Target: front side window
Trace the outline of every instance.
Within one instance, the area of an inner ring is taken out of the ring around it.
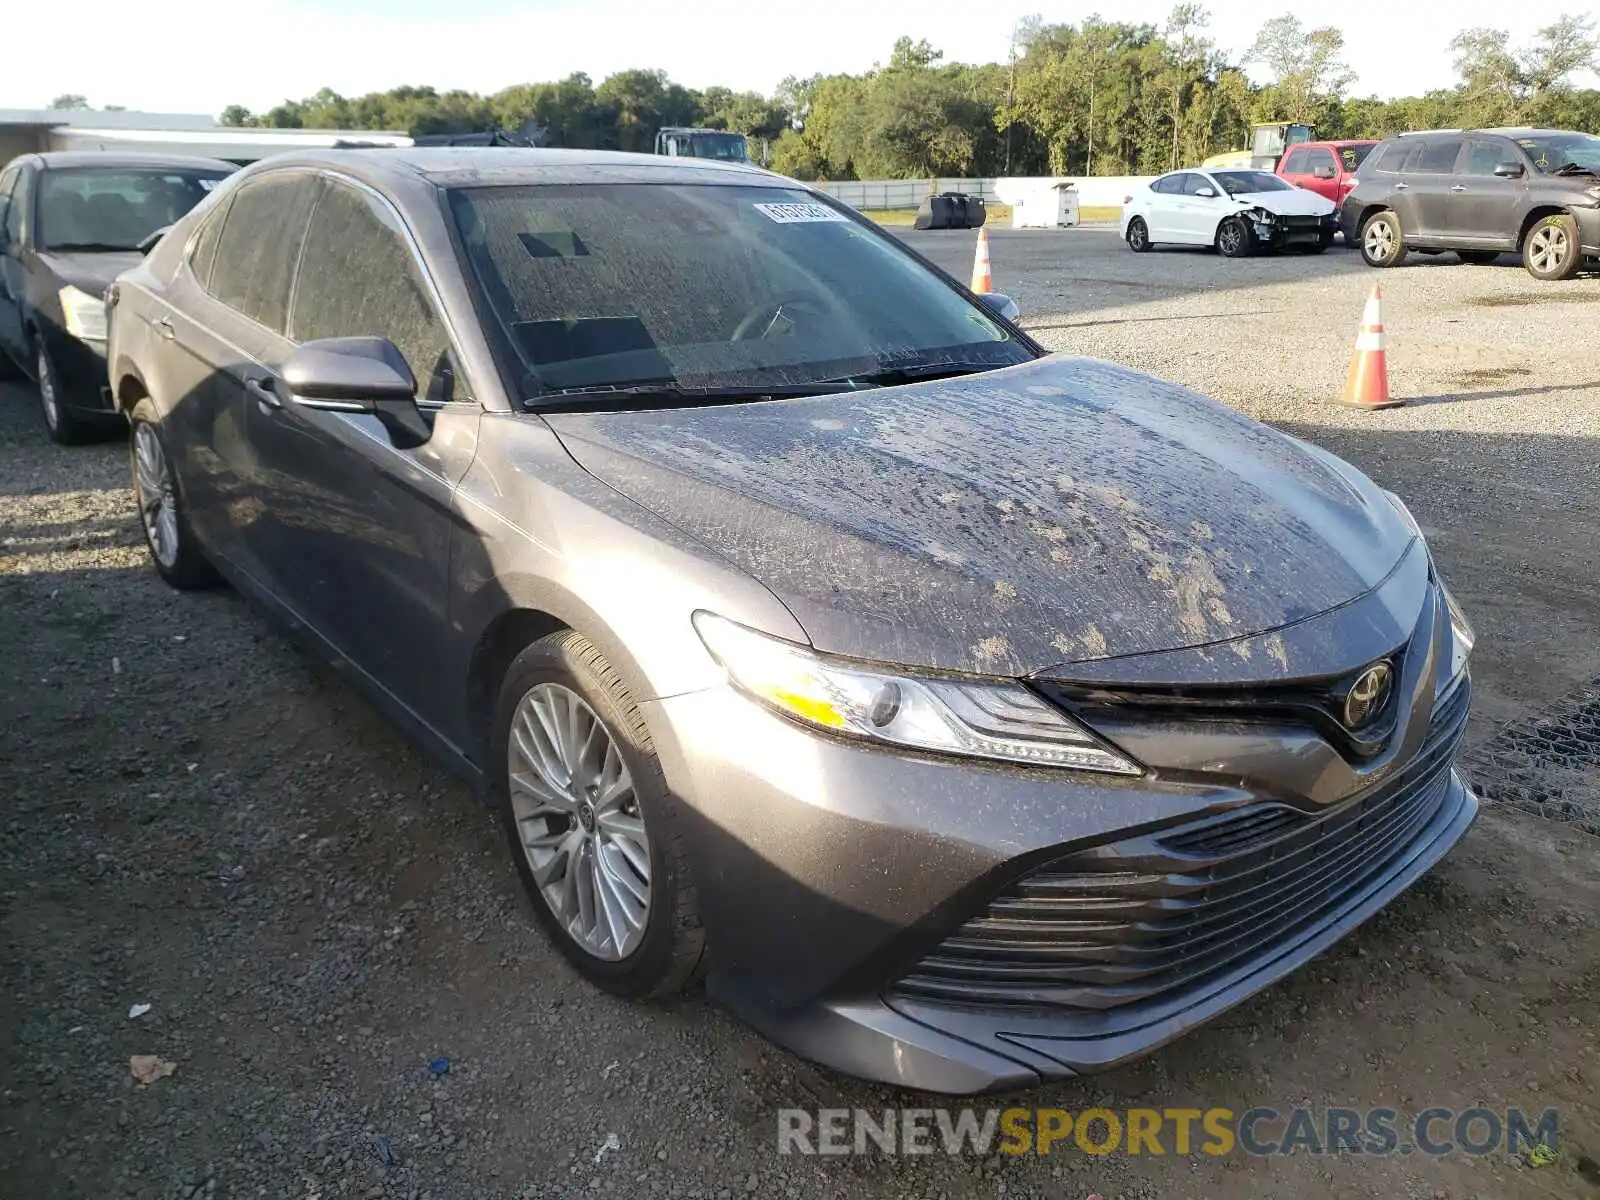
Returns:
[[[28,184],[29,176],[25,170],[14,169],[7,183],[7,187],[0,191],[0,204],[5,208],[3,241],[6,246],[21,244],[23,218],[27,205]]]
[[[1427,143],[1415,163],[1411,164],[1410,169],[1420,173],[1451,173],[1463,144],[1462,138],[1449,138]]]
[[[426,399],[441,402],[471,399],[453,368],[450,343],[446,330],[427,294],[422,273],[392,210],[349,186],[330,182],[316,204],[306,237],[295,291],[288,335],[296,343],[325,338],[359,336],[386,337],[403,355]]]
[[[1324,171],[1331,175],[1337,173],[1337,166],[1332,150],[1325,148],[1317,148],[1308,151],[1307,173],[1314,173],[1319,170]]]
[[[1501,162],[1515,159],[1510,147],[1493,140],[1474,139],[1467,142],[1467,153],[1462,172],[1466,174],[1480,176],[1492,176],[1497,165]]]
[[[135,169],[87,167],[50,169],[41,173],[39,185],[39,230],[35,241],[42,251],[135,251],[149,235],[178,221],[211,192],[230,172],[219,169]]]
[[[278,334],[285,331],[291,281],[313,200],[320,185],[316,177],[298,172],[271,173],[243,184],[230,203],[217,245],[208,290],[216,299]]]
[[[1239,171],[1221,171],[1213,172],[1213,177],[1221,188],[1229,195],[1251,194],[1275,191],[1289,191],[1294,190],[1293,186],[1274,174],[1257,170],[1241,170]]]
[[[1215,194],[1217,189],[1210,179],[1203,175],[1196,173],[1190,173],[1184,177],[1184,194],[1191,196],[1199,196],[1204,189]]]
[[[1030,360],[1035,355],[982,307],[971,302],[887,237],[800,189],[723,185],[596,184],[484,187],[451,191],[449,200],[468,266],[515,357],[527,398],[543,391],[656,383],[713,388],[822,384],[866,373],[943,365],[978,369]]]
[[[1282,169],[1285,174],[1305,174],[1309,172],[1306,163],[1306,151],[1298,148],[1289,152],[1285,159]]]
[[[1517,141],[1534,165],[1535,169],[1545,174],[1594,174],[1600,171],[1600,137],[1583,133],[1551,133],[1518,138]]]

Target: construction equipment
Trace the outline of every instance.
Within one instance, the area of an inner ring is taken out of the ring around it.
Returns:
[[[1229,169],[1257,169],[1273,172],[1289,146],[1314,139],[1315,127],[1305,123],[1277,122],[1252,125],[1249,149],[1221,153],[1205,159],[1201,165],[1206,168]]]
[[[748,140],[744,134],[725,130],[681,127],[665,127],[658,131],[655,144],[655,154],[662,155],[742,162],[749,162]]]

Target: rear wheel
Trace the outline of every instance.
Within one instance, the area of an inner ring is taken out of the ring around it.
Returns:
[[[1247,223],[1243,218],[1235,216],[1223,221],[1219,226],[1215,239],[1216,248],[1223,255],[1232,258],[1248,256],[1255,251],[1255,238]]]
[[[194,590],[217,582],[217,574],[204,556],[191,529],[177,481],[152,402],[147,399],[139,402],[130,417],[130,452],[135,496],[151,561],[162,579],[177,590]]]
[[[1497,261],[1500,252],[1485,250],[1458,250],[1457,254],[1462,262],[1473,265],[1490,265]]]
[[[1153,244],[1150,239],[1148,227],[1142,218],[1135,217],[1129,223],[1126,235],[1126,239],[1130,249],[1137,253],[1149,252]]]
[[[703,958],[704,935],[678,827],[678,802],[670,793],[643,718],[620,676],[592,643],[570,629],[544,638],[521,651],[506,673],[497,704],[493,757],[497,806],[517,870],[539,920],[564,956],[586,977],[609,992],[626,997],[665,995],[681,990],[696,977]]]
[[[1523,241],[1522,251],[1525,268],[1538,279],[1549,281],[1565,280],[1576,274],[1582,262],[1578,226],[1575,218],[1566,212],[1541,218],[1530,227]]]
[[[1374,267],[1385,268],[1397,265],[1403,260],[1407,252],[1398,216],[1391,211],[1381,211],[1369,217],[1362,227],[1360,235],[1360,246],[1362,255],[1367,264]]]

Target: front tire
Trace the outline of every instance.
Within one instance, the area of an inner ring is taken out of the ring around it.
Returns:
[[[1523,241],[1522,250],[1524,265],[1529,273],[1542,281],[1559,281],[1571,278],[1581,268],[1582,256],[1576,219],[1567,212],[1541,218],[1530,227]]]
[[[213,585],[219,577],[204,556],[190,526],[175,471],[159,425],[159,417],[152,402],[146,398],[138,403],[130,416],[130,456],[135,497],[151,561],[160,577],[176,590],[194,590]]]
[[[1395,266],[1402,262],[1407,252],[1404,238],[1398,216],[1391,211],[1385,210],[1374,214],[1363,224],[1360,233],[1360,247],[1362,256],[1368,265],[1377,268],[1387,268]]]
[[[1222,221],[1215,236],[1215,245],[1219,252],[1226,257],[1237,258],[1249,256],[1256,250],[1255,237],[1248,224],[1242,217],[1235,216]]]
[[[625,998],[671,995],[696,980],[704,958],[704,933],[681,839],[677,800],[671,795],[643,718],[621,677],[592,643],[569,629],[546,637],[523,649],[507,671],[498,697],[492,749],[496,805],[518,874],[542,926],[564,956],[591,982]]]
[[[1126,240],[1131,250],[1137,253],[1145,253],[1152,249],[1153,244],[1150,240],[1148,226],[1142,218],[1134,217],[1129,223],[1126,235]]]

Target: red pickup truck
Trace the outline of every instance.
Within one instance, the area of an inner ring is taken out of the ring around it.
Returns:
[[[1356,183],[1356,171],[1372,148],[1377,144],[1376,140],[1363,139],[1298,143],[1290,146],[1278,165],[1276,173],[1287,182],[1320,194],[1338,206]]]

